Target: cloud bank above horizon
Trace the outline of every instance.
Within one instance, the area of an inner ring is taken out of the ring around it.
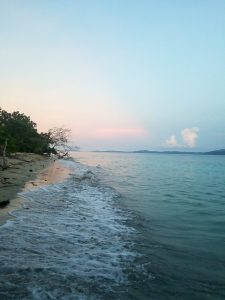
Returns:
[[[197,140],[199,136],[199,134],[198,134],[200,129],[197,127],[194,127],[190,128],[185,128],[182,130],[181,131],[182,143],[178,143],[175,135],[172,135],[166,140],[165,145],[166,147],[173,148],[195,148],[197,145]]]

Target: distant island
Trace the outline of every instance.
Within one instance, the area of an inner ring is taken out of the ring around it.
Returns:
[[[201,155],[225,155],[225,149],[218,149],[220,150],[215,150],[207,152],[202,152],[184,151],[157,151],[145,150],[129,151],[111,150],[96,150],[92,151],[92,152],[117,153],[133,153],[150,154],[184,154]]]
[[[203,153],[203,154],[210,155],[225,155],[225,149],[221,149],[219,150],[215,150],[208,152]]]

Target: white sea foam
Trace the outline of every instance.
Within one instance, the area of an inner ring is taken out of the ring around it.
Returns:
[[[5,224],[0,233],[0,256],[1,260],[0,281],[0,298],[7,299],[100,299],[108,293],[112,299],[117,286],[127,285],[126,269],[135,258],[135,254],[131,249],[131,236],[135,232],[125,224],[127,216],[115,205],[114,200],[117,195],[112,189],[97,185],[97,179],[94,171],[72,161],[64,162],[73,169],[73,173],[69,179],[63,183],[41,187],[36,190],[21,194],[26,200],[25,208],[14,212],[16,219]]]

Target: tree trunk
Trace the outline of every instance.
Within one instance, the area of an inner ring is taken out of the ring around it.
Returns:
[[[5,139],[5,144],[3,149],[2,164],[2,168],[3,170],[7,168],[8,166],[6,155],[6,151],[8,139]]]

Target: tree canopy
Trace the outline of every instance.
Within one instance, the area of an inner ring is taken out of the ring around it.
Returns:
[[[69,150],[67,146],[70,130],[63,128],[55,128],[51,129],[46,133],[38,133],[37,128],[37,124],[31,120],[29,116],[26,115],[17,111],[12,113],[10,113],[0,108],[0,146],[3,146],[7,139],[7,152],[27,152],[41,154],[46,153],[48,154],[53,153],[59,156],[65,156]]]
[[[70,149],[68,142],[70,135],[71,130],[62,127],[58,128],[59,127],[54,127],[48,131],[49,139],[49,143],[50,147],[56,151],[59,157],[63,157],[68,156]]]

